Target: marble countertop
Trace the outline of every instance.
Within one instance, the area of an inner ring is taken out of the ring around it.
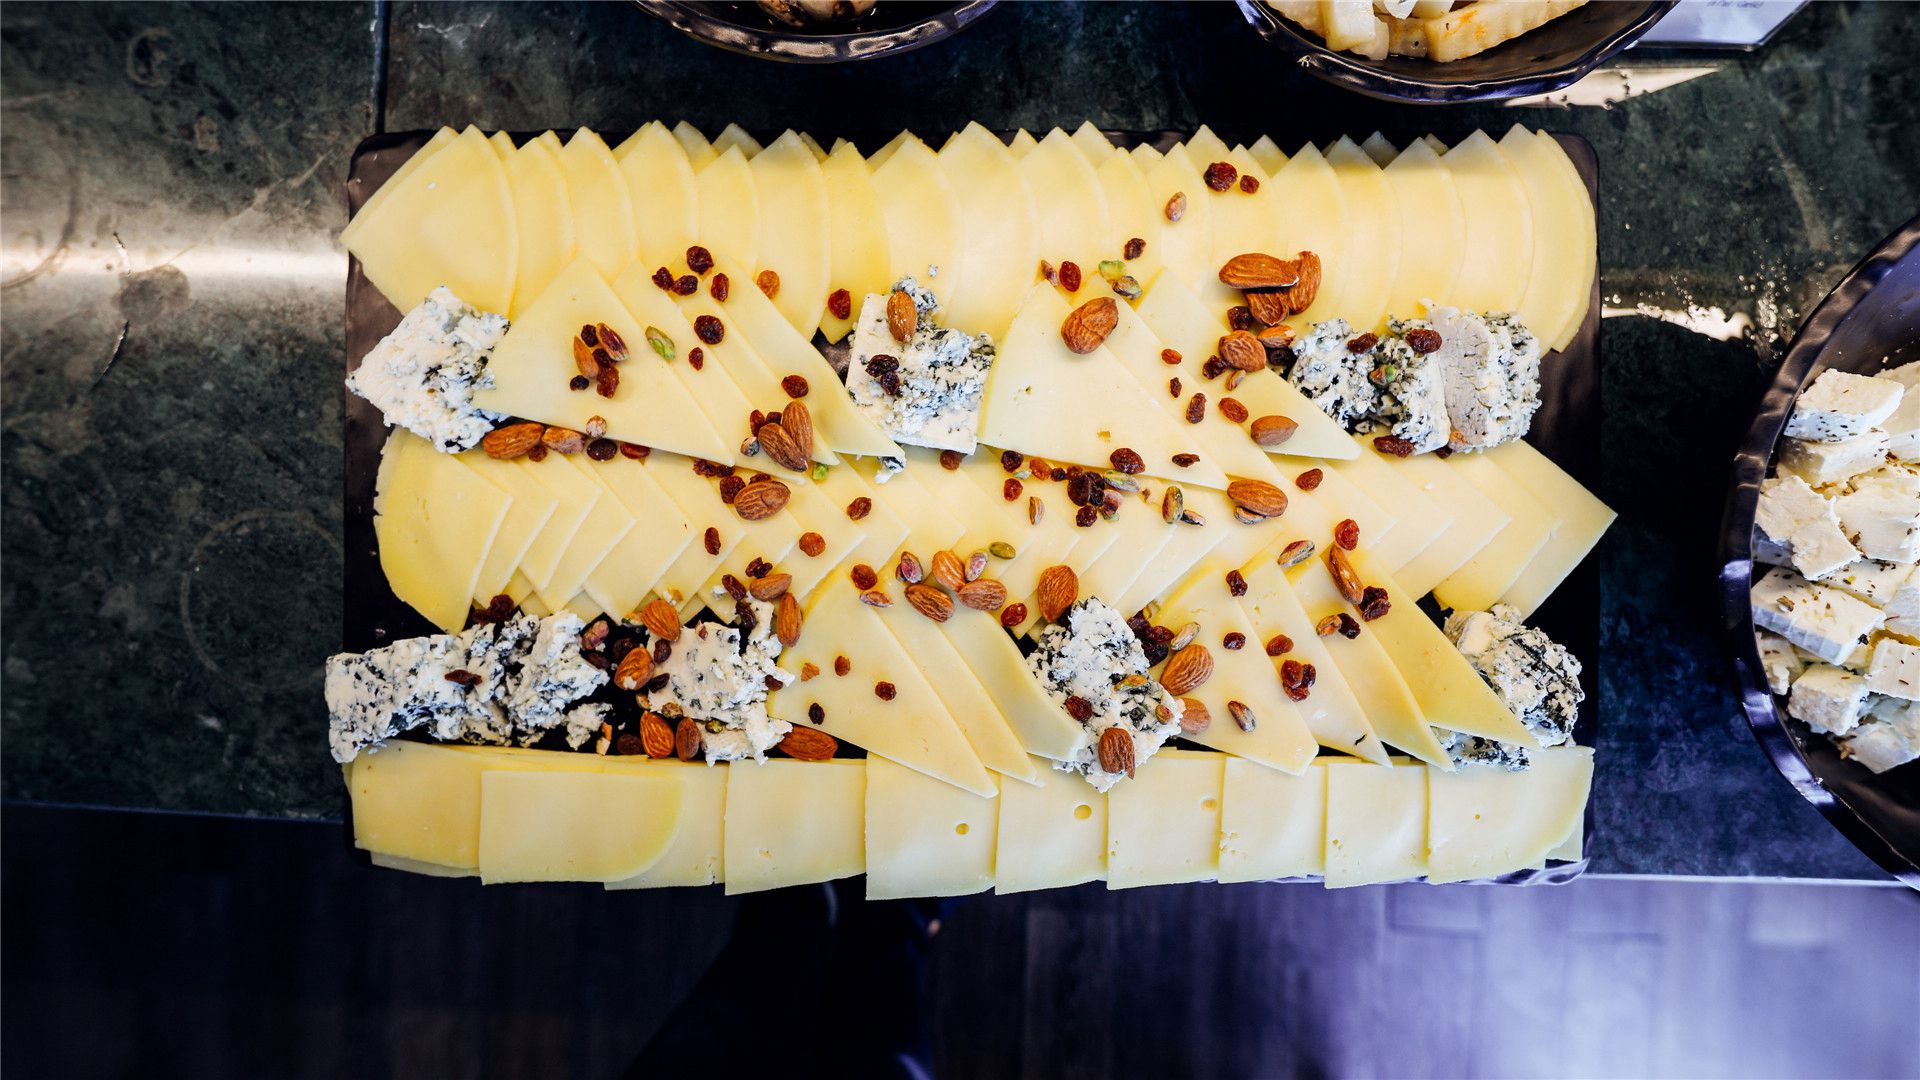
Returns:
[[[7,799],[312,819],[342,812],[339,777],[325,752],[320,660],[338,647],[341,594],[343,180],[353,147],[371,132],[475,123],[485,129],[630,128],[652,118],[771,131],[791,127],[876,145],[902,127],[942,133],[975,118],[994,128],[1190,129],[1204,122],[1234,140],[1271,132],[1282,144],[1376,130],[1452,134],[1519,123],[1585,135],[1600,155],[1604,397],[1601,494],[1621,515],[1603,544],[1596,873],[1883,879],[1776,774],[1740,719],[1715,620],[1716,533],[1733,448],[1769,371],[1800,321],[1853,263],[1920,208],[1919,22],[1899,5],[1811,5],[1761,53],[1688,59],[1709,74],[1608,108],[1404,108],[1341,95],[1301,74],[1257,40],[1230,4],[1005,4],[956,39],[901,57],[831,68],[799,68],[738,57],[690,41],[627,4],[8,5],[0,13],[0,303],[0,497],[0,603],[3,607],[0,792]],[[1637,68],[1674,59],[1635,51],[1615,63]]]

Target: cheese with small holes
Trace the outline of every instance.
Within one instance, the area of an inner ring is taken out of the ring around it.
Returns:
[[[540,464],[521,459],[501,461],[478,451],[459,455],[459,461],[511,496],[512,501],[481,567],[471,599],[476,607],[485,607],[494,596],[506,592],[508,584],[529,549],[559,512],[559,499],[537,473]]]
[[[634,262],[639,254],[635,221],[635,201],[626,184],[626,180],[610,150],[597,133],[581,127],[558,153],[559,163],[566,182],[575,220],[580,256],[595,266],[603,276],[612,276]]]
[[[1330,889],[1419,878],[1428,871],[1428,836],[1429,770],[1426,766],[1396,762],[1387,766],[1333,758],[1326,763],[1326,819],[1324,885]]]
[[[398,172],[360,209],[341,234],[342,244],[360,261],[364,274],[398,311],[410,311],[435,288],[443,285],[482,311],[506,312],[511,304],[518,257],[518,236],[507,175],[496,151],[476,128],[470,127],[441,143],[415,167]]]
[[[841,139],[822,164],[828,199],[829,236],[831,245],[830,289],[847,291],[852,309],[857,309],[860,297],[888,289],[894,280],[887,230],[869,165],[853,144]],[[838,316],[830,310],[823,316],[820,329],[829,342],[838,343],[852,328],[851,318]]]
[[[379,546],[381,567],[394,594],[443,630],[456,633],[464,626],[481,571],[513,501],[510,494],[451,455],[444,454],[412,433],[396,428],[388,435],[376,480],[374,530]]]
[[[964,222],[960,219],[957,199],[933,151],[918,139],[909,135],[883,162],[877,154],[872,161],[872,182],[889,240],[889,260],[894,275],[914,277],[946,306],[961,294],[963,267],[957,262]]]
[[[639,874],[606,884],[607,889],[627,889],[707,885],[723,881],[723,826],[726,804],[726,787],[731,768],[710,766],[699,761],[658,760],[624,756],[603,758],[603,771],[612,775],[665,776],[680,784],[679,800],[680,812],[672,843],[655,863]]]
[[[964,895],[986,891],[994,886],[999,799],[969,793],[878,757],[868,757],[865,802],[866,894],[867,900]]]
[[[828,289],[831,262],[827,192],[821,164],[799,134],[790,130],[752,157],[750,167],[762,216],[756,270],[777,273],[778,287],[771,301],[786,322],[804,342],[811,339],[819,323]]]
[[[738,266],[751,267],[757,264],[762,211],[748,156],[738,147],[723,148],[716,146],[717,156],[704,164],[694,163],[699,226],[698,241],[716,257]],[[753,284],[749,275],[737,283],[743,287]]]
[[[736,762],[729,765],[723,830],[725,893],[733,895],[854,876],[865,871],[865,797],[867,761],[842,759],[814,762],[774,759],[761,763]]]
[[[490,770],[482,771],[478,855],[479,873],[484,884],[519,882],[612,882],[634,877],[656,864],[672,844],[680,816],[680,783],[671,777],[593,772],[529,772]]]
[[[1472,764],[1450,774],[1432,770],[1428,777],[1428,881],[1435,884],[1495,877],[1544,864],[1569,837],[1579,835],[1593,775],[1593,749],[1571,745],[1529,751],[1530,767],[1517,771]]]
[[[1525,441],[1515,440],[1484,453],[1516,483],[1555,514],[1559,521],[1552,535],[1502,599],[1526,617],[1532,615],[1586,557],[1616,517],[1616,513],[1551,460]]]
[[[699,208],[693,168],[684,149],[662,122],[654,121],[643,126],[613,152],[635,202],[635,221],[638,251],[643,264],[654,268],[684,257],[687,248],[697,242]]]
[[[1016,307],[1033,280],[1042,251],[1034,197],[1023,180],[1019,166],[1003,142],[975,121],[949,140],[938,153],[938,164],[951,185],[960,221],[966,222],[958,247],[965,285],[942,315],[942,323],[971,334],[986,333],[996,341],[1003,337]]]
[[[472,872],[478,869],[482,771],[511,769],[598,770],[601,760],[598,756],[500,747],[468,747],[390,740],[377,751],[358,755],[345,769],[351,802],[355,846],[376,854]]]
[[[1198,700],[1206,706],[1212,721],[1205,731],[1181,733],[1191,741],[1298,775],[1317,753],[1316,741],[1303,716],[1301,707],[1279,691],[1279,676],[1256,631],[1221,579],[1196,577],[1164,603],[1155,621],[1177,631],[1191,621],[1200,626],[1192,647],[1204,647],[1212,659],[1212,675],[1197,687],[1179,696]],[[1239,649],[1226,648],[1224,640],[1238,634]],[[1245,727],[1233,717],[1233,706],[1239,705]]]
[[[1219,869],[1219,843],[1225,754],[1164,749],[1140,767],[1135,776],[1116,785],[1107,795],[1107,881],[1109,890],[1215,879]]]
[[[1002,894],[1063,887],[1105,879],[1109,796],[1094,789],[1075,773],[1045,767],[1039,762],[1036,785],[1004,784],[999,799],[995,892]]]
[[[582,588],[603,611],[619,618],[637,609],[653,587],[695,539],[692,522],[654,478],[651,471],[639,463],[622,457],[603,463],[586,462],[583,469],[603,489],[603,497],[613,499],[636,524],[622,535],[588,574]]]
[[[1231,756],[1225,760],[1220,827],[1218,880],[1223,883],[1272,880],[1324,873],[1327,766],[1317,761],[1300,775],[1288,774]]]

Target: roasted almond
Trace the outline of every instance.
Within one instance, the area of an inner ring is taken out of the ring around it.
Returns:
[[[1134,744],[1131,731],[1125,725],[1115,725],[1102,732],[1097,745],[1098,760],[1103,773],[1125,773],[1130,779],[1135,775],[1136,759]]]
[[[734,501],[733,508],[742,519],[749,521],[759,521],[770,517],[784,507],[790,498],[790,489],[779,481],[771,479],[750,482],[739,492]]]
[[[488,433],[482,440],[482,447],[488,456],[498,459],[511,459],[521,457],[537,445],[541,445],[544,426],[538,423],[524,422],[504,426]]]
[[[943,549],[934,553],[926,577],[951,591],[957,591],[965,582],[965,566],[961,559],[952,551]]]
[[[586,448],[586,439],[581,432],[562,427],[550,426],[545,429],[541,436],[541,441],[550,451],[565,454],[579,453]]]
[[[784,593],[775,601],[772,625],[775,635],[785,647],[792,647],[797,641],[800,635],[803,623],[803,613],[797,600],[790,591]]]
[[[936,622],[945,622],[952,616],[954,608],[953,600],[944,591],[924,583],[913,583],[905,586],[904,593],[910,605],[922,614]]]
[[[1293,264],[1297,267],[1298,280],[1287,294],[1287,300],[1293,314],[1304,312],[1314,304],[1322,278],[1322,264],[1318,255],[1310,251],[1300,251]]]
[[[1182,733],[1188,735],[1197,735],[1203,733],[1210,727],[1211,721],[1210,712],[1205,704],[1196,698],[1186,697],[1181,699],[1183,709],[1180,725]]]
[[[1256,336],[1246,331],[1236,330],[1221,337],[1217,344],[1219,356],[1230,367],[1249,372],[1264,370],[1267,365],[1265,347]]]
[[[684,761],[689,761],[699,756],[702,748],[703,738],[699,724],[692,717],[683,717],[677,724],[675,730],[675,751],[678,758]]]
[[[1266,326],[1271,327],[1284,323],[1293,311],[1291,304],[1289,292],[1274,290],[1251,290],[1244,293],[1248,308],[1255,319]]]
[[[1050,622],[1057,622],[1078,599],[1078,576],[1069,566],[1055,565],[1044,570],[1038,581],[1036,593],[1043,618]]]
[[[1288,497],[1282,489],[1267,482],[1255,480],[1235,480],[1230,482],[1227,491],[1230,501],[1238,508],[1258,518],[1270,518],[1283,515],[1288,506]]]
[[[815,728],[795,726],[778,743],[778,748],[790,757],[805,761],[824,761],[832,758],[839,747],[838,741],[832,736]]]
[[[1099,348],[1116,327],[1118,320],[1116,301],[1109,297],[1100,297],[1084,304],[1072,311],[1062,325],[1061,336],[1068,349],[1076,354],[1088,354]]]
[[[1176,696],[1185,696],[1205,683],[1213,673],[1214,661],[1206,646],[1196,643],[1172,654],[1166,662],[1160,678],[1161,685],[1170,693]]]
[[[578,373],[590,379],[598,376],[601,366],[593,354],[593,348],[578,336],[572,340],[572,353]]]
[[[1280,415],[1264,415],[1254,419],[1250,426],[1250,436],[1255,443],[1263,448],[1271,448],[1279,446],[1288,441],[1296,431],[1299,424],[1290,418]]]
[[[784,407],[778,419],[798,449],[803,460],[812,458],[815,447],[815,432],[809,409],[803,401],[793,400]]]
[[[769,574],[751,583],[748,587],[748,592],[754,599],[766,602],[771,602],[788,593],[793,578],[789,573],[779,572]]]
[[[903,290],[896,290],[889,297],[886,307],[887,321],[890,333],[896,342],[905,343],[911,339],[917,327],[918,311],[913,298]]]
[[[1277,289],[1293,287],[1299,280],[1298,267],[1286,260],[1262,253],[1245,253],[1233,257],[1222,266],[1218,276],[1221,283],[1237,289]]]
[[[677,641],[681,633],[682,627],[678,613],[674,606],[663,599],[655,599],[647,604],[640,612],[640,620],[656,641]]]
[[[755,437],[761,451],[784,468],[796,472],[806,472],[810,466],[808,455],[802,453],[797,442],[781,422],[775,421],[762,424],[755,432]]]
[[[649,650],[641,647],[634,647],[627,652],[617,667],[613,679],[615,686],[621,690],[636,691],[640,689],[651,679],[653,664]]]
[[[991,578],[982,577],[966,583],[958,591],[956,596],[960,603],[977,610],[991,612],[996,611],[1006,603],[1008,596],[1007,590],[1003,583]]]
[[[645,755],[651,758],[661,759],[673,756],[676,752],[676,739],[674,730],[660,714],[647,710],[642,716],[638,727]]]
[[[1327,555],[1327,563],[1330,574],[1340,594],[1349,604],[1358,605],[1364,600],[1364,587],[1355,569],[1344,551],[1336,546],[1329,549]]]

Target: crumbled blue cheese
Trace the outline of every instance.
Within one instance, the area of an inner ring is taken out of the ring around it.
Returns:
[[[996,354],[990,336],[937,325],[932,318],[940,305],[932,294],[907,276],[894,285],[914,299],[919,315],[917,329],[908,342],[895,342],[887,323],[885,294],[870,294],[865,298],[856,327],[847,376],[847,388],[857,407],[900,443],[971,453],[976,447],[985,383]]]
[[[1434,727],[1434,733],[1442,748],[1457,766],[1481,765],[1516,772],[1525,770],[1531,766],[1531,759],[1525,747]]]
[[[487,359],[509,327],[505,316],[478,311],[443,286],[435,289],[371,350],[347,380],[347,387],[379,408],[389,426],[402,426],[449,453],[470,449],[505,415],[477,407],[472,400],[474,390],[493,386]]]
[[[540,619],[527,650],[505,665],[503,702],[520,744],[529,745],[555,727],[565,727],[568,744],[577,750],[592,732],[582,733],[566,725],[565,708],[609,681],[607,673],[586,660],[580,644],[585,621],[572,612],[562,612]],[[524,623],[518,632],[524,633]]]
[[[1543,631],[1525,626],[1517,609],[1496,603],[1489,611],[1450,614],[1445,625],[1447,635],[1506,706],[1545,747],[1569,744],[1584,692],[1580,684],[1582,664],[1564,647],[1552,641]]]
[[[754,619],[743,639],[741,628],[709,623],[686,626],[665,660],[654,667],[655,677],[666,676],[666,686],[647,695],[647,706],[671,718],[690,717],[702,727],[702,749],[709,763],[750,758],[759,760],[791,730],[791,723],[771,717],[766,709],[770,678],[782,686],[791,684],[795,677],[775,664],[782,646],[772,629],[773,605],[750,599],[745,601]]]
[[[1385,391],[1378,416],[1393,435],[1412,444],[1414,453],[1424,453],[1447,446],[1452,438],[1442,367],[1434,354],[1419,354],[1399,336],[1382,339],[1375,352]]]
[[[1787,436],[1816,442],[1833,443],[1860,437],[1884,422],[1897,410],[1906,387],[1899,381],[1829,369],[1821,373],[1800,395],[1784,429]]]
[[[1109,727],[1124,726],[1132,735],[1137,769],[1179,730],[1183,704],[1148,675],[1149,665],[1143,649],[1120,613],[1096,597],[1074,603],[1057,623],[1046,626],[1036,638],[1036,649],[1028,658],[1029,669],[1052,699],[1071,714],[1070,697],[1085,702],[1092,713],[1081,722],[1089,734],[1072,758],[1055,766],[1064,770],[1080,772],[1097,790],[1107,791],[1127,774],[1102,770],[1095,750],[1100,737]]]
[[[1284,374],[1290,383],[1325,413],[1352,433],[1369,430],[1381,409],[1383,389],[1369,377],[1376,365],[1375,348],[1356,353],[1348,349],[1348,342],[1357,335],[1345,320],[1337,318],[1313,324],[1305,334],[1298,337],[1291,347],[1295,359]]]

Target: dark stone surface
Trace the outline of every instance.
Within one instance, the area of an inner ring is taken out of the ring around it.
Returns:
[[[1711,58],[1712,75],[1607,109],[1406,109],[1339,95],[1291,68],[1242,27],[1231,5],[1006,5],[957,39],[902,57],[834,68],[778,66],[705,48],[626,5],[395,5],[385,102],[374,100],[377,23],[369,6],[7,6],[0,15],[5,278],[0,570],[5,612],[2,791],[9,798],[304,817],[337,813],[339,784],[323,750],[318,661],[338,643],[343,176],[347,157],[384,103],[386,127],[629,128],[654,117],[771,132],[790,126],[875,146],[906,125],[931,136],[977,118],[991,127],[1191,128],[1205,122],[1234,141],[1272,132],[1285,148],[1343,133],[1497,130],[1515,122],[1584,134],[1601,158],[1601,269],[1606,304],[1602,494],[1622,515],[1600,552],[1603,573],[1598,872],[1876,878],[1881,876],[1787,788],[1749,738],[1726,680],[1712,594],[1715,530],[1732,450],[1767,370],[1802,317],[1850,265],[1920,206],[1920,140],[1913,139],[1920,23],[1899,5],[1812,5],[1760,55]],[[1747,334],[1722,342],[1685,328],[1689,315],[1743,319]]]

